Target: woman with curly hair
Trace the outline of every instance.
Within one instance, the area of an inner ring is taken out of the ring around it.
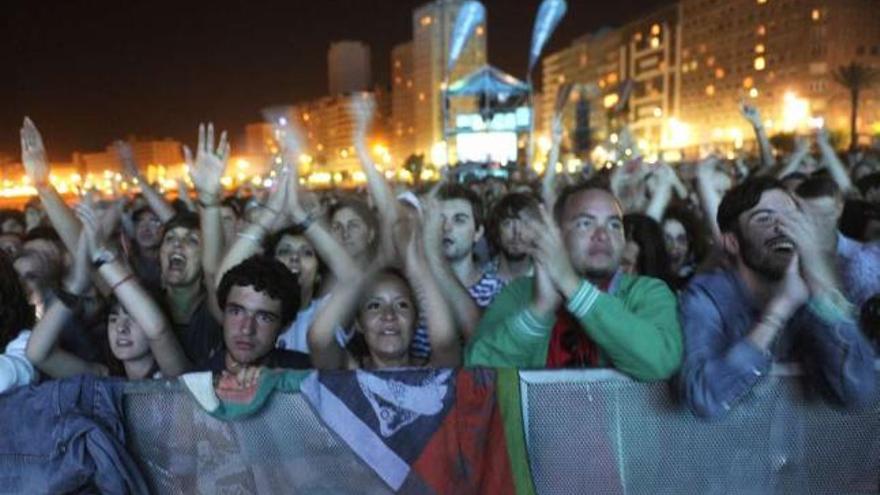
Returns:
[[[35,322],[34,308],[29,304],[25,290],[21,284],[11,261],[4,252],[0,252],[0,348],[4,348],[5,352],[0,355],[0,394],[15,387],[30,384],[35,380],[36,374],[32,365],[26,358],[25,351],[30,332]]]

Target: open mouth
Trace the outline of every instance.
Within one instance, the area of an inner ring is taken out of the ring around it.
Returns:
[[[401,333],[399,329],[395,326],[387,326],[381,328],[379,332],[379,336],[399,336]]]
[[[116,347],[124,348],[125,347],[130,347],[133,345],[133,341],[132,341],[128,339],[121,338],[115,340]]]
[[[187,258],[181,254],[177,253],[172,253],[169,258],[169,269],[174,270],[183,270],[186,266]]]
[[[780,236],[772,239],[765,244],[768,249],[775,253],[784,254],[790,254],[794,253],[796,246],[789,238],[784,236]]]

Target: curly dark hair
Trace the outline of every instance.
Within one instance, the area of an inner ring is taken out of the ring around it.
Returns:
[[[12,262],[4,252],[0,251],[0,350],[5,349],[6,345],[24,329],[32,329],[35,323],[35,314],[33,306],[29,304],[24,287],[21,284]]]
[[[258,292],[263,292],[271,298],[281,301],[281,328],[286,328],[294,319],[300,307],[300,288],[296,277],[288,270],[284,264],[270,256],[262,255],[255,255],[245,260],[228,271],[223,277],[217,290],[218,303],[221,309],[225,309],[228,296],[233,287],[251,287]]]

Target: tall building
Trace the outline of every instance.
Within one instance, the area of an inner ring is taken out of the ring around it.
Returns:
[[[617,29],[605,28],[593,34],[580,37],[568,47],[545,57],[543,64],[543,93],[544,120],[541,128],[544,133],[548,132],[558,88],[568,82],[576,84],[570,101],[565,110],[565,123],[570,132],[571,148],[582,153],[586,152],[585,146],[603,141],[621,125],[627,124],[635,137],[650,151],[662,142],[666,119],[677,113],[679,84],[678,60],[680,8],[677,4],[654,11]],[[621,102],[620,98],[629,96],[627,102]]]
[[[577,149],[573,134],[579,131],[586,133],[588,141],[605,140],[610,128],[609,111],[617,102],[617,92],[619,85],[626,77],[626,67],[622,44],[622,30],[605,28],[593,34],[585,35],[574,40],[570,46],[544,57],[542,63],[542,79],[541,118],[536,120],[537,127],[544,135],[549,132],[558,91],[563,84],[575,83],[570,100],[564,109],[563,126],[570,131],[567,141],[573,149]],[[578,109],[586,114],[582,122],[578,122]]]
[[[413,55],[414,43],[411,41],[394,46],[391,53],[391,122],[390,129],[391,147],[399,162],[415,152],[415,98],[413,64]]]
[[[812,125],[823,123],[835,131],[847,131],[850,107],[848,91],[833,81],[833,70],[854,61],[869,66],[880,67],[880,11],[873,0],[732,0],[728,1],[684,0],[642,16],[619,28],[605,30],[578,38],[570,46],[543,58],[543,106],[545,115],[540,128],[546,134],[558,86],[568,81],[579,84],[566,111],[566,129],[576,129],[575,115],[587,113],[594,145],[625,122],[646,149],[683,149],[690,152],[748,147],[753,134],[739,113],[738,102],[745,101],[758,105],[771,135],[782,132],[804,132]],[[859,124],[863,133],[880,130],[880,87],[862,93]],[[628,107],[611,121],[608,110],[617,107],[619,87],[627,80],[632,88]],[[588,106],[576,104],[585,96]]]
[[[305,143],[303,152],[307,156],[304,164],[301,160],[300,172],[304,178],[316,174],[312,179],[313,185],[348,182],[362,170],[354,149],[355,122],[350,110],[353,98],[373,97],[376,101],[376,112],[367,141],[374,159],[380,167],[385,168],[391,166],[391,157],[384,137],[387,133],[384,124],[387,117],[389,106],[387,93],[377,90],[370,92],[360,92],[343,95],[327,96],[287,106],[273,108],[273,114],[284,115],[291,121],[296,122],[304,134]]]
[[[443,112],[441,93],[444,83],[450,37],[458,12],[464,0],[436,0],[416,8],[413,13],[413,52],[414,132],[414,151],[430,157],[432,148],[443,141]],[[486,64],[486,25],[477,26],[475,34],[466,46],[448,80],[451,84]],[[468,110],[465,102],[454,102],[450,108],[449,123],[455,122],[456,112]]]
[[[769,133],[804,131],[809,125],[809,117],[821,118],[832,130],[848,130],[849,98],[846,90],[833,81],[832,72],[838,67],[854,61],[880,67],[880,10],[875,0],[734,0],[723,2],[682,0],[682,88],[681,119],[692,128],[692,143],[736,142],[752,134],[737,112],[736,103],[741,100],[752,102],[760,108]],[[865,92],[862,100],[862,125],[880,121],[880,103],[875,92]]]
[[[370,89],[371,82],[370,49],[368,45],[357,41],[339,41],[331,43],[328,53],[328,69],[329,95],[338,95],[366,91]]]

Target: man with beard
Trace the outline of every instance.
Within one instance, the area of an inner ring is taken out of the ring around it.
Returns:
[[[678,369],[681,358],[681,331],[676,312],[676,299],[664,282],[647,277],[624,274],[619,267],[625,242],[622,207],[605,185],[591,181],[564,190],[558,198],[553,216],[542,205],[537,218],[526,218],[523,222],[529,242],[526,252],[535,262],[535,276],[518,278],[507,286],[488,309],[466,351],[466,364],[470,366],[537,368],[612,367],[639,380],[658,380],[667,378]]]
[[[470,337],[479,321],[482,309],[488,307],[504,285],[495,275],[479,269],[474,258],[474,246],[483,236],[482,206],[479,197],[470,190],[460,185],[447,185],[439,191],[439,201],[427,198],[425,229],[426,256],[433,274],[437,279],[444,297],[452,310],[456,322],[466,339]]]
[[[489,236],[499,252],[496,258],[487,269],[506,285],[520,276],[531,276],[533,272],[532,261],[527,252],[527,246],[530,241],[527,237],[523,221],[527,215],[535,216],[538,209],[538,201],[534,196],[524,193],[511,193],[504,196],[496,205],[492,211]]]
[[[851,305],[841,293],[836,282],[832,256],[822,252],[816,219],[807,216],[780,182],[769,178],[751,179],[729,191],[721,202],[717,215],[722,247],[731,260],[731,267],[695,276],[680,298],[680,309],[685,341],[685,358],[679,379],[681,395],[694,414],[706,417],[716,417],[724,414],[766,375],[774,361],[802,360],[808,370],[835,401],[845,406],[863,406],[871,402],[875,387],[874,353],[857,326]]]

